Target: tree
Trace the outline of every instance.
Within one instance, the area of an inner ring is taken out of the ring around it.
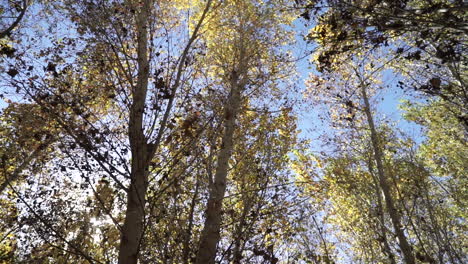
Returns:
[[[464,5],[458,1],[259,1],[115,0],[63,0],[59,1],[4,1],[0,26],[0,57],[0,259],[1,263],[302,263],[466,263],[466,196],[464,191],[466,164],[465,50]],[[382,95],[401,89],[412,97],[402,106],[406,120],[404,130],[381,109]],[[312,54],[312,72],[303,91],[300,77],[305,71],[304,63],[293,55],[305,44],[314,43],[316,48]],[[296,16],[314,27],[302,42],[296,35],[304,30]],[[421,129],[417,137],[402,131]],[[317,114],[318,120],[308,120],[306,116]]]
[[[154,42],[165,37],[148,33],[150,27],[156,27],[152,14],[156,11],[156,3],[146,0],[142,6],[136,2],[120,2],[105,3],[101,1],[64,1],[62,5],[58,4],[56,10],[75,22],[77,31],[81,35],[65,38],[66,43],[71,46],[80,45],[82,40],[88,41],[84,49],[88,54],[78,53],[69,55],[78,59],[70,64],[63,59],[63,40],[53,40],[54,48],[47,52],[39,54],[41,60],[46,60],[43,79],[36,75],[22,82],[12,82],[17,89],[25,92],[48,114],[58,123],[64,133],[81,148],[94,159],[93,164],[101,167],[120,188],[128,193],[128,201],[120,246],[119,259],[120,263],[137,263],[140,241],[144,231],[145,199],[148,184],[149,166],[163,140],[177,95],[177,91],[184,82],[184,72],[188,65],[187,61],[201,25],[211,6],[211,0],[205,5],[200,6],[202,14],[185,44],[181,47],[179,60],[172,61],[166,72],[166,78],[159,76],[164,70],[156,67],[161,51],[154,49]],[[104,138],[125,125],[100,122],[107,116],[113,112],[122,114],[128,118],[128,138],[131,156],[128,176],[121,172],[112,159],[122,159],[122,155],[118,153],[109,154],[109,150],[120,151],[126,148],[122,144],[111,142]],[[116,27],[115,21],[124,18],[133,23]],[[163,3],[158,8],[169,10],[178,8]],[[154,88],[148,93],[150,81],[155,79]],[[71,70],[82,65],[77,71],[83,73],[81,77]],[[90,171],[89,165],[82,165],[87,175]],[[146,118],[152,118],[151,124],[142,121]],[[29,63],[25,58],[20,58],[23,65]],[[102,151],[102,145],[107,145],[108,151]],[[125,178],[129,179],[129,186],[124,185]],[[159,126],[155,132],[155,124],[159,122]],[[90,184],[89,177],[84,176]],[[160,73],[153,76],[154,71]],[[136,59],[129,60],[133,55]],[[31,76],[26,71],[25,76]],[[165,28],[158,26],[161,31]],[[80,163],[89,161],[81,160]],[[129,112],[125,110],[128,106]]]
[[[463,262],[463,254],[461,249],[457,249],[456,244],[451,241],[458,241],[458,230],[466,223],[448,220],[451,219],[462,219],[466,217],[461,209],[464,205],[466,199],[463,192],[459,187],[465,185],[465,179],[461,175],[466,171],[465,160],[466,144],[464,144],[464,139],[466,135],[463,125],[459,123],[456,115],[447,109],[445,103],[440,100],[435,100],[425,104],[412,104],[407,102],[401,107],[406,110],[405,118],[422,125],[426,135],[426,139],[412,156],[412,159],[418,159],[431,175],[432,180],[432,184],[427,186],[423,184],[417,186],[424,189],[420,192],[426,202],[428,215],[425,219],[429,219],[431,223],[437,224],[425,230],[432,230],[435,234],[433,240],[438,242],[440,260],[445,254],[449,254],[449,261],[453,263]],[[448,229],[454,230],[450,234],[443,230]],[[442,134],[441,128],[445,131]],[[455,237],[446,237],[451,235]]]
[[[253,91],[258,90],[261,94],[263,89],[275,84],[276,76],[280,77],[281,72],[274,68],[282,60],[281,56],[274,53],[279,36],[285,36],[281,30],[280,25],[289,23],[288,18],[280,18],[276,12],[282,3],[267,2],[264,6],[258,6],[250,1],[239,0],[221,5],[211,23],[209,30],[204,34],[206,43],[208,49],[207,53],[215,62],[214,77],[219,79],[219,84],[226,89],[228,93],[224,107],[223,133],[220,150],[217,157],[216,171],[210,182],[210,193],[206,208],[206,217],[200,240],[200,244],[195,263],[214,263],[216,255],[216,246],[220,239],[220,232],[222,209],[222,205],[226,189],[229,164],[234,146],[233,141],[237,120],[245,94],[249,88]]]
[[[308,36],[308,40],[316,40],[321,47],[315,54],[319,71],[332,70],[341,62],[341,58],[369,52],[384,48],[389,52],[399,56],[398,63],[394,64],[394,69],[404,75],[405,79],[401,81],[402,88],[412,88],[427,95],[440,97],[457,116],[461,124],[467,125],[465,112],[467,103],[466,68],[466,41],[462,36],[466,31],[466,19],[464,15],[467,7],[460,1],[405,1],[320,1],[312,3],[305,1],[299,1],[305,8],[305,13],[310,20],[310,12],[317,16],[319,23],[313,28]]]
[[[376,177],[378,184],[378,195],[382,191],[386,212],[390,217],[394,231],[398,239],[399,246],[406,263],[415,263],[413,253],[407,237],[402,228],[402,217],[397,208],[395,198],[392,192],[390,182],[390,176],[384,167],[384,161],[383,146],[375,124],[368,93],[376,74],[385,66],[387,62],[382,62],[378,64],[374,65],[375,61],[369,62],[364,61],[353,64],[343,65],[341,68],[342,72],[328,77],[326,81],[317,77],[313,81],[317,88],[324,89],[326,94],[333,98],[325,98],[327,102],[334,101],[341,105],[341,110],[336,110],[335,118],[344,126],[352,129],[361,126],[369,130],[370,144],[373,153],[369,167],[375,162],[377,168]],[[330,81],[335,82],[334,85],[342,85],[342,87],[334,88],[330,88]],[[370,70],[370,74],[366,73],[365,69],[372,69],[376,67],[374,70]],[[359,124],[354,124],[355,120],[359,118]],[[316,90],[314,94],[320,94]],[[358,112],[361,116],[357,117]],[[358,100],[359,104],[355,101]]]
[[[360,77],[360,87],[364,104],[364,111],[366,115],[368,125],[370,129],[374,157],[377,167],[379,183],[380,187],[382,190],[387,209],[391,219],[396,234],[398,238],[400,247],[401,249],[406,263],[415,263],[415,261],[411,247],[401,227],[401,217],[396,208],[395,203],[390,190],[390,186],[387,179],[388,177],[385,172],[383,165],[383,155],[374,122],[366,89],[365,78]]]
[[[147,192],[149,171],[149,164],[161,142],[161,136],[167,121],[167,114],[163,118],[159,134],[154,142],[150,142],[144,132],[144,127],[143,120],[147,95],[149,77],[151,71],[148,59],[148,30],[152,1],[147,0],[143,2],[142,8],[137,9],[137,2],[130,7],[137,10],[136,24],[137,44],[137,54],[138,74],[136,86],[133,87],[131,92],[133,101],[130,106],[129,125],[129,138],[132,156],[131,170],[128,202],[126,212],[125,222],[122,228],[122,236],[119,253],[119,263],[137,263],[139,247],[143,233],[145,196]],[[179,85],[182,68],[185,63],[188,51],[196,37],[201,24],[206,16],[212,1],[208,1],[201,17],[194,31],[191,36],[188,44],[183,52],[178,66],[179,70],[174,85],[171,90],[167,111],[171,110],[171,102],[174,98],[177,87]]]

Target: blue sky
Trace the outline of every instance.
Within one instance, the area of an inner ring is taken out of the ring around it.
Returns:
[[[398,107],[402,100],[418,100],[415,96],[411,95],[411,92],[403,90],[397,87],[398,76],[390,71],[385,71],[383,78],[388,87],[380,92],[377,96],[381,98],[377,107],[377,111],[378,119],[384,119],[396,124],[396,128],[400,129],[418,143],[422,142],[424,138],[420,126],[412,122],[406,121],[403,117],[404,112]],[[300,137],[313,140],[317,138],[321,135],[334,132],[329,128],[327,123],[320,120],[319,115],[320,110],[309,107],[299,107],[298,112],[298,127],[301,131]],[[300,56],[304,53],[312,51],[314,47],[314,44],[309,44],[305,41],[303,36],[307,34],[310,29],[313,28],[313,24],[305,25],[304,20],[300,19],[295,21],[294,25],[297,33],[296,37],[297,45],[301,49],[295,49],[298,54],[295,56]],[[297,69],[299,76],[299,80],[300,90],[305,91],[306,88],[304,83],[311,74],[319,74],[310,61],[310,55],[297,62]],[[313,143],[314,150],[322,150],[318,143]]]

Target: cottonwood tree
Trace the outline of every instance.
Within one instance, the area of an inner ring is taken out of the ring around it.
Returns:
[[[150,164],[166,134],[174,106],[179,103],[177,93],[186,80],[185,72],[190,63],[191,50],[198,35],[200,26],[210,10],[212,1],[194,8],[200,8],[201,16],[195,21],[193,30],[187,35],[178,35],[181,29],[193,22],[177,23],[173,18],[187,10],[178,3],[146,1],[142,3],[136,1],[114,2],[92,1],[63,1],[58,4],[56,10],[75,23],[76,35],[57,40],[51,39],[54,46],[39,53],[39,60],[46,64],[44,71],[38,70],[32,75],[34,65],[26,67],[21,80],[13,80],[12,84],[21,89],[57,121],[70,141],[67,146],[73,145],[85,151],[79,162],[85,180],[89,185],[93,169],[100,168],[127,197],[126,215],[123,219],[122,234],[119,253],[119,263],[136,263],[144,229],[147,191]],[[175,39],[183,40],[183,44],[177,47],[161,45]],[[30,62],[25,58],[18,62],[16,71]],[[124,153],[129,148],[129,157]],[[71,62],[66,59],[78,58]]]
[[[313,77],[310,86],[317,98],[322,98],[326,102],[337,104],[337,106],[330,105],[336,109],[332,115],[338,124],[352,129],[353,126],[368,129],[371,142],[370,146],[372,150],[371,164],[375,163],[376,168],[375,173],[378,185],[378,194],[382,193],[382,200],[385,204],[385,208],[386,212],[390,217],[393,229],[398,239],[399,246],[406,263],[415,263],[413,252],[409,241],[402,228],[402,217],[397,208],[396,198],[391,189],[390,176],[384,167],[384,161],[383,146],[377,130],[370,102],[369,90],[372,86],[376,76],[380,69],[386,66],[385,62],[378,64],[378,62],[367,63],[359,61],[355,64],[350,63],[341,67],[342,71],[326,76],[322,79],[318,77]],[[372,74],[367,73],[365,69],[368,69]],[[372,70],[373,67],[377,67],[376,69]],[[354,123],[359,117],[359,120]]]
[[[279,64],[285,57],[275,52],[285,34],[281,27],[289,24],[289,16],[279,16],[279,8],[283,3],[269,2],[259,5],[250,1],[240,1],[225,2],[218,8],[207,29],[203,36],[207,47],[207,57],[213,61],[212,67],[214,83],[225,90],[225,97],[222,140],[216,160],[216,168],[213,177],[210,181],[210,191],[206,207],[206,218],[200,238],[200,244],[195,263],[214,263],[216,256],[216,247],[220,239],[220,232],[222,216],[222,205],[226,190],[229,167],[233,149],[235,145],[233,139],[242,105],[246,98],[246,94],[250,92],[254,95],[265,93],[264,89],[272,87],[281,76],[281,68],[277,68]]]
[[[449,220],[465,218],[463,211],[465,200],[463,192],[459,186],[465,185],[465,179],[461,176],[466,169],[465,161],[467,148],[463,142],[466,135],[463,125],[459,123],[457,118],[451,111],[447,111],[445,103],[437,99],[426,104],[414,104],[407,102],[402,106],[406,110],[405,118],[423,126],[427,139],[409,156],[408,160],[418,160],[432,177],[429,185],[422,183],[417,186],[421,194],[420,198],[426,203],[425,211],[429,215],[419,220],[423,224],[430,224],[434,226],[422,230],[430,231],[432,236],[431,240],[437,243],[438,251],[437,258],[455,263],[464,261],[463,255],[467,255],[452,241],[458,241],[459,230],[467,223]],[[450,132],[439,133],[440,129]],[[448,233],[447,229],[454,230]],[[445,260],[448,254],[449,259]]]
[[[466,116],[467,95],[466,74],[466,22],[466,4],[461,1],[414,1],[410,0],[394,1],[384,1],[297,1],[301,7],[306,8],[302,16],[308,19],[317,18],[318,22],[308,35],[308,39],[317,42],[322,48],[315,53],[318,69],[322,71],[333,70],[334,66],[339,64],[344,57],[373,50],[385,48],[389,52],[401,57],[394,66],[394,70],[403,74],[405,78],[401,80],[401,87],[410,90],[415,90],[429,96],[436,96],[442,99],[465,127],[467,123]]]
[[[378,126],[375,122],[372,102],[373,94],[387,85],[378,76],[385,69],[391,66],[391,62],[399,57],[391,56],[386,62],[382,60],[387,57],[378,54],[364,60],[357,59],[349,64],[341,65],[340,70],[320,76],[311,76],[308,84],[315,102],[320,102],[328,106],[328,114],[334,127],[338,129],[339,137],[331,138],[337,146],[337,157],[327,157],[322,155],[321,162],[328,162],[324,178],[325,182],[322,187],[336,204],[332,218],[346,235],[342,238],[357,247],[353,257],[373,261],[381,257],[391,263],[398,263],[395,246],[399,247],[403,261],[413,264],[417,261],[458,263],[462,259],[457,257],[459,251],[453,247],[439,226],[448,224],[457,229],[457,224],[447,222],[444,218],[453,209],[440,213],[441,219],[433,214],[439,191],[439,183],[433,179],[429,169],[414,154],[414,142],[404,137],[400,138],[384,123]],[[398,240],[394,240],[391,234],[395,234]],[[379,60],[371,59],[375,56],[379,56]],[[344,199],[344,197],[353,197],[353,199]],[[370,236],[375,239],[367,240]]]
[[[293,189],[289,185],[291,179],[286,168],[289,161],[287,155],[297,143],[297,136],[294,131],[295,119],[290,109],[284,109],[277,114],[265,112],[254,113],[250,111],[241,116],[239,122],[239,131],[235,136],[238,140],[232,156],[233,167],[229,176],[230,184],[227,189],[227,196],[224,203],[228,205],[224,218],[226,225],[224,232],[227,241],[226,246],[219,246],[223,253],[220,261],[229,260],[236,263],[250,262],[254,263],[264,261],[277,262],[284,253],[282,248],[294,231],[291,214],[297,210],[300,205],[299,201],[294,201],[294,195],[288,192]],[[284,214],[285,210],[291,213]]]

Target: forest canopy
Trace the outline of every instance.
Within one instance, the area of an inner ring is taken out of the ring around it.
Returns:
[[[459,0],[21,0],[0,0],[0,264],[32,263],[135,264],[188,264],[243,263],[262,264],[403,263],[460,264],[468,262],[467,190],[468,154],[468,4]]]

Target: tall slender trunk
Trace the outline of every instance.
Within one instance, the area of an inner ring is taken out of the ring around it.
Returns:
[[[233,258],[232,263],[235,264],[240,264],[242,260],[242,254],[245,241],[245,227],[247,223],[247,216],[250,211],[252,207],[252,202],[250,198],[249,198],[247,194],[244,200],[244,205],[242,213],[234,235],[235,240],[234,243],[233,254]]]
[[[143,120],[150,73],[148,41],[148,30],[153,0],[143,0],[139,1],[130,1],[134,6],[134,10],[139,10],[136,16],[137,50],[137,62],[138,66],[137,79],[137,83],[132,89],[132,103],[130,107],[129,124],[128,131],[132,157],[131,167],[130,184],[128,188],[127,208],[124,223],[122,230],[119,253],[118,264],[137,264],[141,240],[144,232],[145,204],[145,198],[148,186],[149,168],[149,164],[158,148],[167,125],[177,89],[180,85],[182,73],[184,70],[190,49],[197,37],[202,24],[206,17],[213,1],[209,0],[207,1],[201,17],[192,33],[188,42],[183,51],[177,67],[175,80],[171,88],[170,98],[160,124],[160,128],[155,140],[149,143],[149,139],[145,136]]]
[[[194,214],[198,195],[200,182],[199,178],[197,176],[195,189],[191,202],[189,214],[189,221],[187,229],[185,235],[183,245],[183,251],[182,258],[183,264],[187,264],[189,263],[190,253],[190,242],[192,235],[193,230]]]
[[[148,42],[147,26],[150,12],[150,0],[144,0],[136,18],[137,42],[137,59],[138,69],[136,86],[132,87],[132,103],[130,108],[129,125],[128,131],[132,158],[131,165],[130,184],[128,189],[127,206],[124,223],[122,230],[118,261],[119,264],[136,264],[138,259],[140,244],[143,235],[145,196],[147,190],[149,173],[148,169],[150,149],[146,138],[144,134],[143,123],[144,110],[148,86],[149,71],[148,52],[147,42]]]
[[[365,84],[361,82],[361,91],[365,106],[364,111],[366,115],[371,134],[371,139],[374,152],[374,157],[377,165],[377,169],[379,181],[379,184],[383,194],[388,213],[389,213],[395,232],[399,242],[399,246],[402,252],[406,264],[415,264],[415,260],[410,246],[407,239],[401,226],[401,218],[395,206],[388,182],[387,181],[383,165],[383,156],[381,148],[379,142],[378,137],[372,115],[369,101],[367,96]]]
[[[383,253],[387,255],[391,264],[396,264],[395,259],[395,257],[392,251],[388,242],[386,226],[385,225],[384,209],[378,180],[375,176],[374,170],[373,167],[372,162],[373,161],[369,160],[368,165],[369,171],[373,180],[374,180],[375,192],[377,199],[378,210],[379,224],[381,231],[382,245]]]
[[[231,90],[224,111],[224,130],[221,147],[220,151],[217,158],[217,166],[213,183],[211,187],[207,204],[206,217],[200,240],[200,245],[197,253],[196,264],[214,264],[216,255],[216,246],[220,239],[220,232],[222,208],[222,202],[225,194],[226,186],[226,182],[229,166],[229,161],[231,157],[233,146],[233,138],[235,127],[236,118],[240,107],[241,93],[243,86],[240,82],[239,78],[239,74],[234,71],[231,77]]]

